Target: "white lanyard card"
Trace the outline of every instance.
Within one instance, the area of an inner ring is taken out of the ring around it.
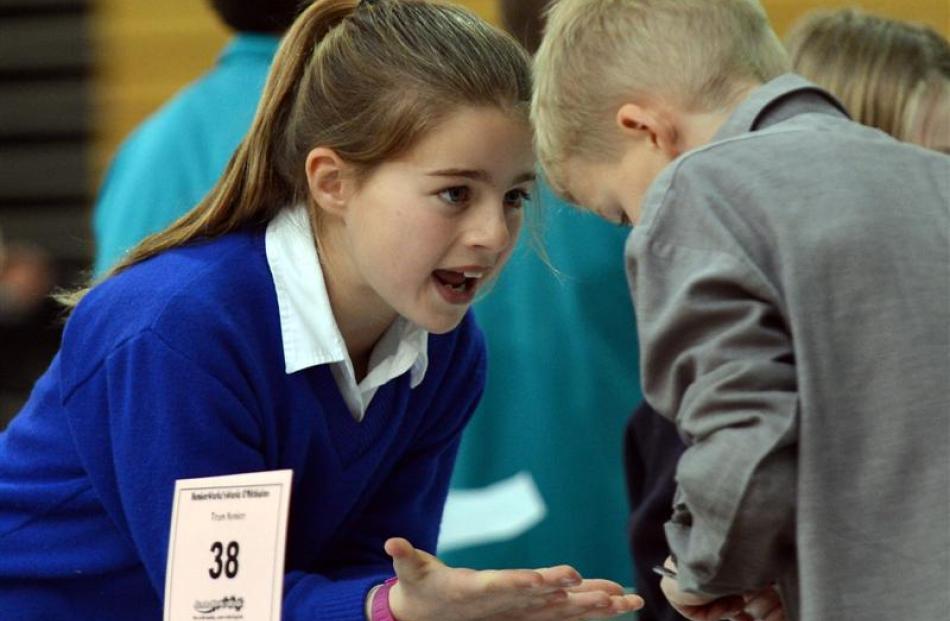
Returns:
[[[164,621],[280,621],[286,537],[292,474],[290,469],[176,481],[169,542],[164,601]]]

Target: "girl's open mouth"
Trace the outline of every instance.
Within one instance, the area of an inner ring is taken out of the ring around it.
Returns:
[[[442,269],[433,271],[433,278],[439,291],[448,302],[454,304],[469,304],[473,299],[479,283],[484,274],[480,272],[464,272]]]

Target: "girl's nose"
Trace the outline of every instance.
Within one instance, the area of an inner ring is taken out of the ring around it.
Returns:
[[[467,236],[469,245],[497,253],[501,253],[508,248],[516,231],[515,217],[510,216],[503,205],[486,205],[484,209],[475,210]]]

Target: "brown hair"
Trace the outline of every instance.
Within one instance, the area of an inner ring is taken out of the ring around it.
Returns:
[[[937,32],[924,26],[906,23],[870,14],[853,8],[834,11],[820,11],[809,14],[791,29],[786,41],[795,70],[837,96],[857,121],[880,129],[902,140],[913,140],[914,129],[927,111],[927,103],[946,91],[950,77],[950,44]]]
[[[216,185],[198,205],[166,229],[143,240],[107,274],[106,278],[168,249],[199,239],[219,236],[249,225],[266,223],[285,207],[310,200],[304,165],[307,153],[316,146],[328,146],[364,176],[380,163],[401,154],[460,106],[494,106],[517,109],[527,116],[531,88],[529,55],[512,38],[463,8],[424,0],[379,0],[373,2],[350,0],[316,0],[295,20],[278,49],[252,125]],[[67,307],[74,307],[87,292],[88,288],[58,296]]]
[[[549,173],[568,155],[605,159],[616,149],[605,130],[617,106],[631,98],[665,98],[691,111],[716,111],[729,104],[748,83],[765,82],[789,70],[786,52],[769,24],[762,6],[754,0],[557,0],[548,10],[546,33],[535,59],[535,92],[532,105],[539,159]]]

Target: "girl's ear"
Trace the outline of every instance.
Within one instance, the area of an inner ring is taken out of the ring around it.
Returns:
[[[662,151],[672,159],[680,154],[677,146],[678,134],[676,126],[670,121],[670,117],[658,106],[625,103],[617,110],[616,123],[621,132],[626,136],[633,138],[644,138],[649,140],[650,144]]]
[[[318,207],[332,215],[342,216],[352,190],[352,177],[348,174],[349,166],[335,151],[326,147],[317,147],[310,151],[307,156],[305,165],[310,195]]]

